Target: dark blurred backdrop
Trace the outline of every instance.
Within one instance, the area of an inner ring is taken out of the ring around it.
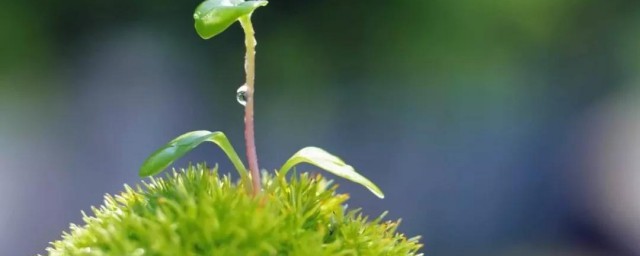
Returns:
[[[403,218],[401,230],[411,236],[422,234],[426,255],[640,255],[640,3],[636,0],[476,0],[314,1],[273,0],[253,16],[258,40],[256,115],[257,143],[261,167],[273,170],[300,147],[316,144],[342,157],[386,191],[387,198],[380,201],[364,189],[340,178],[341,192],[351,193],[350,207],[363,207],[366,214],[377,215],[389,209],[391,218]],[[58,239],[70,222],[80,222],[80,211],[101,203],[104,193],[118,193],[124,183],[137,183],[137,169],[148,154],[179,133],[200,129],[225,131],[239,151],[243,151],[242,107],[235,101],[235,91],[243,81],[243,36],[238,24],[212,40],[202,40],[194,32],[192,14],[198,0],[180,1],[33,1],[3,0],[0,7],[0,255],[31,255],[44,252],[48,241]],[[196,161],[219,162],[223,170],[233,170],[221,151],[211,146],[197,149],[178,165]]]

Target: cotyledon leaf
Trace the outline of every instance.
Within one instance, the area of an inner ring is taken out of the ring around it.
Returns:
[[[195,28],[199,36],[205,39],[211,38],[222,32],[235,22],[242,16],[249,15],[258,7],[267,5],[268,1],[255,1],[233,0],[206,0],[199,5],[194,12]]]
[[[175,161],[202,143],[207,141],[212,142],[219,146],[226,154],[243,179],[248,178],[247,170],[224,133],[220,132],[213,132],[201,130],[202,131],[193,131],[182,135],[174,139],[156,151],[146,159],[139,171],[139,175],[143,177],[157,174],[167,168]]]
[[[380,198],[384,198],[383,192],[372,182],[355,171],[353,167],[347,164],[337,157],[320,148],[314,147],[305,147],[296,153],[284,163],[279,172],[284,177],[289,170],[300,163],[309,163],[325,170],[333,174],[351,181],[362,185],[368,189],[374,194]]]

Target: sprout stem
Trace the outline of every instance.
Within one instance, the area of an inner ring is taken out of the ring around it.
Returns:
[[[254,36],[254,31],[251,20],[250,14],[240,18],[239,20],[245,34],[245,41],[246,51],[245,62],[246,84],[247,88],[246,97],[245,115],[244,119],[245,123],[245,130],[246,152],[253,187],[252,191],[255,196],[261,191],[261,186],[255,141],[254,128],[254,90],[255,68],[255,48],[257,43]]]

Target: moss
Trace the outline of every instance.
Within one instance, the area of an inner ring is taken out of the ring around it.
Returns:
[[[306,173],[295,175],[288,181],[283,177],[264,174],[264,193],[257,197],[250,196],[241,183],[232,182],[228,176],[219,176],[216,170],[209,170],[200,165],[166,175],[166,178],[154,178],[134,188],[125,185],[125,191],[116,196],[106,195],[103,207],[92,208],[94,216],[83,214],[84,226],[71,225],[70,232],[64,233],[61,240],[53,242],[47,251],[52,255],[206,255],[416,255],[420,245],[417,237],[409,239],[395,231],[399,222],[383,221],[383,216],[370,220],[357,210],[350,210],[343,206],[349,195],[336,193],[336,186],[321,176],[311,176]]]

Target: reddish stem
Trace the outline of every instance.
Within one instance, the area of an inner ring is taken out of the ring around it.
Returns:
[[[257,155],[256,150],[254,130],[254,91],[255,69],[255,52],[256,40],[255,40],[253,27],[249,15],[240,18],[240,22],[244,30],[245,36],[246,55],[245,58],[246,86],[247,86],[245,112],[244,122],[245,120],[245,130],[246,152],[253,188],[253,194],[256,195],[261,191],[261,186]]]

